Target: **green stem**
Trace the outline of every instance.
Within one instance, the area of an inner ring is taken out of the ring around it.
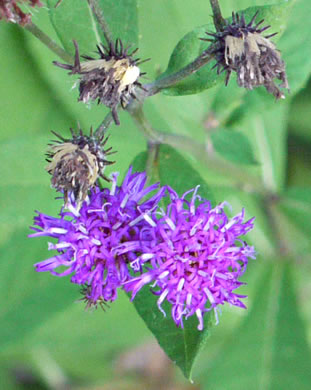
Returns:
[[[216,30],[217,31],[222,31],[225,24],[225,21],[223,17],[222,16],[218,0],[210,0],[211,7],[213,12],[213,19]]]
[[[114,120],[111,112],[109,112],[104,119],[100,125],[96,130],[94,134],[94,136],[98,139],[102,138],[106,133],[112,122],[114,122]]]
[[[152,142],[148,141],[148,156],[146,164],[146,170],[148,181],[153,177],[155,172],[154,167],[155,167],[158,156],[159,148],[159,144],[157,143]]]
[[[55,42],[46,34],[33,23],[31,21],[31,23],[25,26],[24,28],[31,33],[37,38],[52,51],[60,58],[66,62],[67,63],[73,63],[73,57],[70,55],[65,51]]]
[[[213,59],[214,55],[206,51],[192,62],[177,72],[159,79],[155,80],[154,82],[143,86],[148,90],[147,96],[151,96],[157,93],[162,89],[167,88],[173,86],[187,77],[194,73]]]
[[[246,170],[227,161],[216,155],[211,148],[207,148],[206,145],[200,143],[186,136],[157,131],[151,125],[144,115],[141,107],[137,107],[137,109],[130,112],[135,123],[149,141],[154,144],[166,144],[189,153],[204,165],[226,177],[234,178],[238,187],[250,192],[254,192],[262,194],[266,194],[266,190],[263,186],[260,178],[252,175]]]
[[[92,12],[99,24],[102,30],[106,40],[108,46],[113,42],[113,38],[108,25],[104,17],[103,13],[98,4],[98,0],[87,0]]]

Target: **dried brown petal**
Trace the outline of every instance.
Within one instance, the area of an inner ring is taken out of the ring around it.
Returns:
[[[261,34],[271,26],[259,27],[263,22],[263,20],[256,24],[255,22],[258,11],[247,25],[245,21],[244,15],[240,16],[233,13],[231,24],[227,24],[221,32],[207,34],[213,37],[212,46],[208,50],[215,55],[216,63],[214,67],[217,68],[218,74],[226,70],[226,79],[225,84],[227,85],[229,81],[231,73],[236,71],[238,86],[250,89],[260,86],[264,86],[268,92],[272,94],[278,99],[286,97],[280,88],[289,88],[285,70],[285,64],[280,55],[274,43],[269,40],[275,33],[265,37]],[[279,79],[283,83],[276,85],[274,80]],[[201,39],[206,40],[210,41],[210,39]]]
[[[88,56],[81,56],[88,61],[80,62],[80,58],[78,44],[74,40],[75,50],[75,60],[74,65],[64,64],[54,61],[54,64],[65,69],[70,70],[70,74],[80,74],[79,95],[79,100],[85,103],[96,100],[111,109],[114,120],[117,125],[120,124],[117,112],[117,108],[120,103],[123,108],[127,106],[131,98],[136,98],[135,89],[138,86],[143,88],[141,84],[138,80],[141,74],[138,65],[140,60],[132,58],[137,49],[130,54],[128,54],[130,47],[124,48],[121,40],[117,39],[115,44],[110,44],[108,48],[103,45],[97,47],[100,58],[96,59]]]
[[[104,150],[103,148],[108,138],[104,139],[96,140],[93,135],[87,136],[84,135],[80,129],[79,135],[75,135],[72,130],[73,135],[72,139],[65,139],[55,133],[62,141],[52,145],[47,155],[49,163],[45,169],[52,175],[51,184],[56,190],[64,193],[65,203],[66,207],[68,203],[68,196],[72,193],[76,201],[77,209],[80,209],[82,202],[86,199],[89,190],[96,182],[99,176],[109,181],[103,172],[105,166],[114,163],[106,160],[106,156],[111,154],[111,148]]]

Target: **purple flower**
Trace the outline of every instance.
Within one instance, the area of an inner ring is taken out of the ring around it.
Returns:
[[[145,273],[126,282],[124,286],[125,290],[132,293],[132,300],[144,285],[153,283],[153,293],[159,296],[157,303],[160,310],[165,314],[161,306],[165,299],[172,304],[172,317],[177,326],[183,326],[183,317],[187,318],[195,314],[199,321],[198,329],[203,330],[203,316],[205,312],[214,309],[217,318],[217,306],[226,302],[232,305],[246,308],[241,299],[245,297],[234,292],[242,283],[238,279],[245,271],[249,258],[255,258],[254,248],[248,245],[240,238],[253,228],[253,219],[244,222],[244,211],[229,220],[224,211],[225,201],[212,209],[210,202],[200,198],[197,194],[198,187],[187,192],[180,198],[173,189],[168,188],[171,201],[166,210],[161,212],[159,219],[155,220],[156,227],[149,227],[149,239],[141,243],[145,259],[139,258],[135,262],[145,263]],[[190,202],[186,200],[186,196],[193,191]]]
[[[150,215],[157,206],[165,191],[165,187],[159,190],[150,198],[150,193],[158,188],[158,183],[146,188],[146,173],[133,173],[130,167],[121,186],[117,186],[117,173],[112,175],[112,190],[95,187],[90,193],[89,197],[84,201],[80,210],[75,207],[73,196],[66,212],[62,209],[58,218],[51,217],[40,213],[34,219],[35,225],[32,229],[36,231],[31,237],[46,236],[56,239],[56,243],[49,243],[49,250],[57,250],[56,255],[35,265],[37,272],[50,271],[52,275],[62,276],[73,274],[71,281],[77,284],[87,286],[84,290],[87,294],[86,299],[91,304],[103,301],[114,301],[117,296],[117,288],[121,286],[131,278],[128,265],[129,261],[135,259],[140,248],[140,242],[145,240],[145,227],[152,223]],[[58,267],[66,268],[59,272]],[[149,194],[149,200],[144,199]]]

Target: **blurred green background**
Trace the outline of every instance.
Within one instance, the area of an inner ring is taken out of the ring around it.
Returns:
[[[251,262],[246,276],[249,312],[225,306],[218,326],[214,330],[197,362],[194,372],[194,384],[189,384],[159,350],[153,337],[123,293],[106,311],[85,312],[80,299],[78,286],[69,283],[69,278],[56,278],[46,273],[34,273],[33,263],[49,257],[46,239],[27,239],[35,209],[50,215],[57,215],[61,205],[50,185],[50,179],[44,168],[46,147],[52,137],[50,130],[54,130],[65,136],[80,123],[82,129],[98,126],[107,112],[102,106],[87,107],[77,101],[77,90],[72,88],[73,81],[65,73],[51,64],[56,57],[29,33],[14,25],[0,21],[0,83],[1,87],[0,176],[0,292],[1,296],[0,321],[0,389],[206,389],[311,389],[311,371],[309,347],[311,339],[310,225],[305,220],[297,227],[290,218],[296,219],[290,209],[284,226],[289,238],[300,250],[294,264],[286,266],[274,258],[270,239],[272,229],[257,197],[231,188],[228,179],[201,165],[190,156],[183,153],[185,158],[210,184],[217,202],[227,199],[237,213],[244,204],[249,216],[256,215],[258,224],[251,237],[259,254],[256,262]],[[170,54],[180,38],[194,27],[208,23],[211,13],[208,1],[164,0],[139,0],[138,4],[140,51],[141,58],[153,58],[142,67],[151,80],[166,68]],[[282,117],[282,134],[280,143],[272,145],[284,161],[279,176],[284,186],[303,186],[308,192],[311,187],[311,85],[306,71],[300,78],[300,85],[285,102],[275,105],[273,99],[265,117],[269,132],[279,131],[278,114]],[[206,120],[210,112],[215,109],[220,88],[228,105],[244,103],[234,79],[227,89],[217,87],[194,96],[176,97],[157,95],[147,101],[146,110],[149,119],[156,128],[190,136],[202,142],[206,135]],[[120,112],[121,126],[112,125],[109,144],[117,151],[116,164],[107,168],[107,174],[116,169],[123,174],[135,156],[146,148],[146,141],[126,112]],[[265,5],[267,1],[228,0],[221,2],[225,16],[229,16],[231,11],[245,8],[251,5]],[[33,21],[57,40],[49,21],[47,8],[34,13]],[[310,23],[301,19],[308,14],[303,2],[298,0],[296,23]],[[241,127],[243,132],[251,132],[249,119],[237,122],[231,117],[233,127]],[[277,366],[280,352],[288,365]],[[261,339],[260,332],[265,326],[268,330]],[[295,69],[289,68],[289,74],[295,78]],[[311,206],[306,208],[306,216],[311,215]],[[262,361],[262,371],[256,372]],[[284,340],[288,350],[283,350]],[[281,39],[280,46],[287,44]]]

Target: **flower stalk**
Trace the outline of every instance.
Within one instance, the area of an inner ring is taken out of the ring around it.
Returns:
[[[54,41],[37,26],[32,22],[28,24],[24,27],[24,28],[37,38],[47,47],[61,59],[69,63],[73,63],[74,60],[72,56],[70,55],[64,50]]]
[[[145,136],[149,142],[159,144],[166,144],[178,149],[182,150],[190,154],[198,161],[204,165],[217,172],[225,177],[233,178],[238,188],[243,188],[249,192],[254,192],[266,195],[267,191],[263,186],[260,177],[251,174],[240,166],[235,165],[215,154],[213,148],[208,147],[204,144],[200,143],[189,137],[177,134],[159,131],[153,128],[152,126],[145,116],[141,107],[134,108],[133,105],[130,113],[137,126]]]
[[[213,12],[213,19],[216,30],[217,31],[221,31],[224,25],[225,25],[225,21],[223,17],[222,16],[218,0],[210,0],[211,7]]]
[[[211,61],[215,57],[212,53],[207,50],[199,56],[192,62],[177,72],[167,76],[165,76],[156,80],[150,84],[144,85],[144,87],[147,91],[147,96],[151,96],[159,93],[162,89],[172,87],[197,71]]]

